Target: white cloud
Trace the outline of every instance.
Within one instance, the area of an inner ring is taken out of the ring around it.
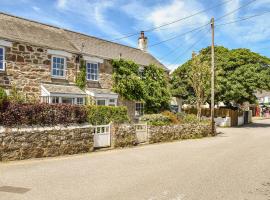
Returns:
[[[241,45],[251,45],[258,42],[264,41],[270,37],[270,23],[265,23],[265,19],[269,17],[270,13],[255,18],[240,22],[235,23],[219,28],[219,32],[224,33],[232,40],[237,43]],[[221,23],[225,22],[229,22],[237,20],[246,16],[250,16],[262,13],[268,10],[270,6],[270,0],[259,0],[245,8],[240,10],[234,14],[227,17],[223,19]],[[233,4],[230,4],[225,7],[226,13],[231,11],[241,6],[247,2],[243,1],[236,0]]]
[[[37,12],[39,12],[41,9],[39,7],[35,6],[33,6],[32,9]]]
[[[68,11],[81,16],[90,23],[98,28],[99,28],[99,30],[107,35],[112,39],[113,38],[117,38],[122,36],[121,32],[116,29],[118,28],[115,28],[116,24],[111,20],[107,16],[107,11],[112,8],[117,9],[117,1],[95,0],[90,1],[86,0],[58,0],[58,3],[60,3],[60,7],[57,3],[57,8],[63,11]],[[130,45],[134,45],[134,41],[131,40],[127,38],[122,41]]]
[[[67,4],[68,0],[57,0],[57,4],[56,2],[58,8],[65,9]]]

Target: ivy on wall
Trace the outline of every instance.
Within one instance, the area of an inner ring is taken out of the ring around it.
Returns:
[[[80,71],[77,76],[76,80],[76,84],[79,88],[83,90],[84,89],[86,88],[86,82],[87,84],[86,75],[86,62],[84,60],[80,60]]]
[[[140,72],[140,69],[138,65],[132,61],[128,61],[121,59],[117,60],[113,60],[112,63],[114,69],[113,78],[114,83],[113,88],[114,92],[120,94],[124,99],[136,101],[140,101],[145,103],[145,113],[156,113],[165,110],[169,108],[169,102],[171,97],[168,85],[168,79],[163,69],[154,65],[150,65],[144,68],[144,70]]]

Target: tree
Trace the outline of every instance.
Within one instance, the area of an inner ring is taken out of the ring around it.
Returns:
[[[256,99],[255,92],[259,90],[270,90],[270,59],[266,57],[256,53],[252,52],[248,49],[238,49],[230,50],[224,47],[218,46],[215,48],[216,80],[215,87],[216,85],[215,98],[216,102],[222,102],[229,106],[233,104],[241,104],[247,101],[251,103],[255,103]],[[187,82],[188,78],[188,71],[191,67],[191,59],[181,66],[173,73],[173,77],[181,76],[181,79],[175,78],[171,80],[172,84],[172,89],[175,93],[177,85],[182,85]],[[181,88],[184,90],[180,93],[177,94],[188,100],[194,98],[195,91],[189,92],[191,84]],[[211,47],[206,48],[201,50],[199,54],[202,56],[202,60],[210,62],[211,58]],[[207,102],[210,102],[210,93],[207,98]]]
[[[210,64],[208,61],[204,60],[202,55],[197,55],[192,58],[190,66],[188,73],[188,83],[192,86],[196,99],[197,113],[197,117],[200,121],[201,115],[201,106],[205,103],[210,92],[209,90],[210,86],[210,78],[211,74],[210,69]]]

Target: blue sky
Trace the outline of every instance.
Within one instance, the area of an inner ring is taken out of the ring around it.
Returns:
[[[68,29],[109,40],[115,39],[127,34],[137,32],[164,24],[192,14],[229,0],[0,0],[0,11]],[[231,24],[226,26],[221,26],[216,28],[216,44],[231,48],[249,48],[254,51],[270,57],[270,22],[269,24],[270,13],[249,20]],[[209,25],[199,32],[193,32],[161,44],[149,48],[149,51],[169,68],[173,69],[183,63],[190,58],[193,50],[198,51],[202,48],[210,45],[211,40],[210,29]],[[165,40],[203,25],[210,21],[211,17],[217,18],[245,4],[252,0],[232,0],[227,3],[217,8],[180,22],[162,28],[155,31],[146,33],[149,40],[149,45]],[[270,10],[270,0],[258,0],[248,6],[230,15],[216,23],[224,23],[233,21],[243,17],[259,14]],[[138,35],[121,40],[117,42],[136,47]]]

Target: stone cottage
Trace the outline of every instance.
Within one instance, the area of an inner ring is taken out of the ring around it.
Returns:
[[[105,105],[114,106],[123,105],[128,107],[128,111],[131,118],[143,114],[143,104],[124,100],[117,94],[112,91],[112,78],[113,68],[110,63],[110,60],[120,58],[132,60],[143,67],[154,64],[167,70],[164,65],[147,52],[147,39],[142,32],[138,42],[138,48],[134,48],[83,34],[41,23],[2,13],[0,13],[0,87],[4,87],[8,93],[13,84],[22,91],[26,98],[38,99],[42,102],[55,103],[85,104],[86,97],[92,98],[97,105]],[[79,72],[79,61],[81,57],[86,61],[87,81],[87,87],[85,91],[80,90],[75,84],[76,77]]]

